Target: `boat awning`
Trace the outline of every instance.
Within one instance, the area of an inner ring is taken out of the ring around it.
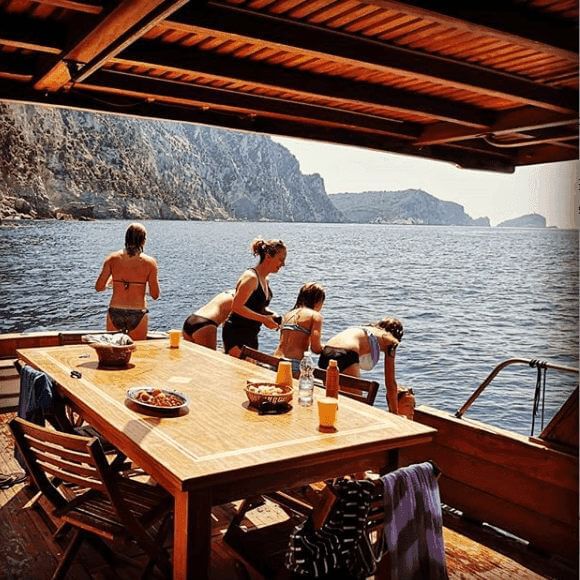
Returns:
[[[578,0],[489,0],[482,2],[359,0],[0,0],[0,99],[203,124],[352,145],[455,163],[466,168],[511,172],[518,166],[578,159]]]

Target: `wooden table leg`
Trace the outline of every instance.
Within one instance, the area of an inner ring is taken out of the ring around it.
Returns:
[[[380,475],[385,475],[385,474],[395,470],[399,467],[399,449],[393,449],[387,452],[387,458],[386,465],[379,471]]]
[[[188,580],[194,578],[202,580],[209,578],[211,550],[211,496],[209,490],[182,492],[175,495],[173,569],[173,580]]]

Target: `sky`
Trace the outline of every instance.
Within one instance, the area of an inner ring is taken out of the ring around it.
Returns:
[[[483,171],[460,169],[449,163],[374,151],[354,147],[310,141],[294,138],[272,136],[273,140],[285,146],[299,161],[302,173],[306,174],[319,173],[324,180],[327,193],[420,189],[442,200],[460,203],[471,218],[489,217],[492,227],[502,221],[532,213],[539,213],[546,218],[548,226],[556,226],[560,228],[578,228],[580,223],[579,163],[572,161],[516,168],[515,174],[505,174]]]

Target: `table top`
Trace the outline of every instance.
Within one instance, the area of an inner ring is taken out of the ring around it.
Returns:
[[[275,376],[272,371],[209,349],[183,341],[178,349],[170,349],[167,340],[139,341],[127,368],[111,370],[99,368],[95,350],[85,345],[24,349],[17,351],[21,358],[53,378],[62,394],[105,436],[167,487],[182,490],[218,484],[231,486],[244,477],[264,477],[292,469],[304,469],[332,461],[349,463],[347,459],[430,441],[436,430],[344,397],[340,396],[336,433],[321,433],[318,429],[317,406],[303,407],[298,405],[296,388],[291,412],[279,415],[260,415],[249,407],[244,388],[249,377],[273,381]],[[177,415],[143,410],[126,399],[127,389],[141,386],[151,386],[180,391],[189,397],[189,407]],[[80,371],[81,378],[70,377],[73,370]],[[322,389],[315,389],[315,397],[324,395]]]

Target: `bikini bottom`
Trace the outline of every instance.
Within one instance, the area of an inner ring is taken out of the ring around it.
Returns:
[[[359,356],[356,351],[328,346],[325,346],[322,351],[319,358],[318,366],[323,369],[327,369],[330,359],[335,359],[337,363],[340,372],[341,372],[353,364],[359,363]]]
[[[205,317],[194,314],[191,314],[184,323],[183,328],[183,333],[190,337],[196,332],[207,326],[212,325],[216,327],[218,326],[215,321]]]
[[[119,308],[109,307],[108,312],[111,321],[115,328],[125,333],[128,333],[133,330],[138,326],[145,315],[149,312],[147,308],[139,309]]]

